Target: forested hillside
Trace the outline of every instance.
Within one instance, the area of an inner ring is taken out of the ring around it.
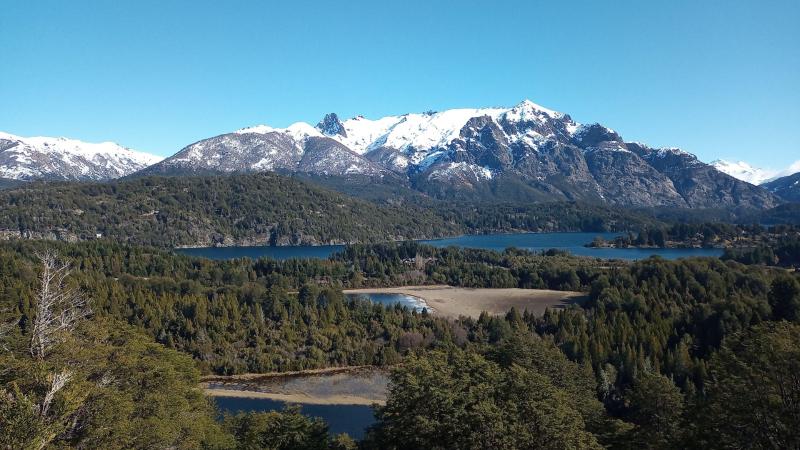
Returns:
[[[432,212],[412,207],[377,206],[271,173],[228,177],[148,178],[102,183],[40,183],[0,192],[1,205],[0,226],[7,234],[68,240],[94,239],[98,235],[133,243],[169,247],[184,245],[285,245],[380,241],[428,237],[458,233],[463,229],[456,224],[446,222]]]
[[[440,237],[466,233],[480,233],[496,231],[602,231],[637,228],[653,221],[632,213],[576,203],[512,204],[446,204],[420,196],[377,194],[366,201],[328,190],[305,181],[274,174],[261,174],[196,177],[151,177],[100,183],[33,183],[0,192],[0,234],[6,238],[28,238],[76,241],[107,237],[117,241],[161,247],[235,245],[308,245],[361,242],[373,242]]]

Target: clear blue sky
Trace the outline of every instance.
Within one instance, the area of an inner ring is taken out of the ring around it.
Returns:
[[[60,135],[91,141],[112,140],[133,148],[167,155],[196,140],[258,123],[285,126],[299,120],[315,123],[330,110],[346,118],[360,113],[368,117],[459,107],[513,105],[525,98],[572,115],[577,121],[602,123],[621,132],[625,138],[660,146],[679,146],[708,160],[722,157],[745,160],[776,169],[800,158],[800,1],[544,1],[494,2],[394,1],[390,2],[330,1],[80,1],[0,0],[0,130],[22,135]]]

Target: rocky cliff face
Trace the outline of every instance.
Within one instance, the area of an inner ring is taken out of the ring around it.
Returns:
[[[786,201],[793,202],[800,202],[800,172],[780,178],[764,184],[763,187]]]

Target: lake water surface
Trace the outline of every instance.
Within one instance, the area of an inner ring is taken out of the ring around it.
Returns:
[[[226,396],[212,397],[220,412],[265,411],[283,410],[287,405],[283,400],[278,400],[262,394],[281,394],[295,397],[301,413],[307,416],[322,418],[329,426],[329,431],[333,434],[345,433],[355,438],[362,438],[366,429],[376,421],[371,404],[385,401],[389,381],[387,372],[383,369],[362,367],[324,373],[297,375],[269,376],[247,380],[237,379],[211,381],[205,382],[205,388],[216,391],[236,391],[242,393],[252,393],[252,397],[242,396]],[[359,399],[351,404],[347,402],[346,398]]]
[[[366,429],[376,421],[372,407],[363,405],[333,405],[299,404],[302,413],[307,416],[321,418],[328,424],[330,433],[335,434],[345,433],[358,440],[363,437]],[[214,397],[214,401],[221,412],[228,412],[232,413],[252,411],[280,411],[286,407],[286,403],[276,400],[260,398]]]
[[[425,301],[417,297],[404,294],[392,293],[371,293],[346,294],[346,297],[352,299],[364,299],[387,306],[400,305],[416,311],[420,312],[427,307]]]
[[[722,249],[646,249],[630,248],[624,249],[602,248],[588,248],[584,246],[598,236],[610,241],[619,233],[559,233],[526,233],[471,235],[431,240],[424,240],[420,242],[438,247],[457,246],[457,247],[486,249],[501,251],[509,247],[514,247],[534,251],[553,249],[565,250],[575,255],[607,259],[639,260],[655,255],[670,259],[705,256],[717,257],[722,254]],[[180,253],[214,259],[230,259],[246,257],[253,258],[267,257],[276,259],[309,258],[323,259],[342,249],[342,245],[330,245],[326,246],[293,246],[281,247],[261,246],[239,247],[212,247],[177,249]]]

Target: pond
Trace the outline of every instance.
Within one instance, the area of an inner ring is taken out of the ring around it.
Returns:
[[[401,305],[413,310],[421,312],[428,306],[421,298],[409,295],[396,293],[359,293],[357,294],[346,294],[347,299],[364,299],[369,301],[387,306]]]

